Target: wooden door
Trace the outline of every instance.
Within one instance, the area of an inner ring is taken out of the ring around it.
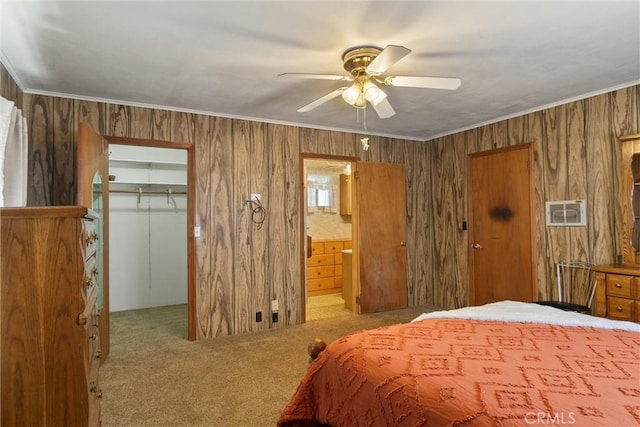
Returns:
[[[108,186],[108,142],[88,125],[80,122],[77,135],[77,183],[78,189],[77,204],[95,210],[99,210],[101,230],[102,278],[102,295],[97,307],[100,314],[99,329],[101,354],[103,362],[110,352],[109,303],[109,242],[108,215],[109,209]],[[94,188],[96,183],[96,175],[99,175],[100,189]],[[94,197],[100,198],[94,202]],[[101,192],[94,194],[94,190]]]
[[[369,163],[357,162],[355,170],[355,195],[353,211],[354,229],[354,281],[357,285],[359,299],[359,313],[369,313],[407,307],[407,277],[406,228],[405,174],[403,164]]]
[[[470,304],[477,305],[504,300],[512,300],[530,302],[535,298],[535,285],[533,263],[532,185],[530,168],[531,162],[531,144],[524,144],[513,148],[494,150],[471,155],[469,159],[469,173],[470,253]]]

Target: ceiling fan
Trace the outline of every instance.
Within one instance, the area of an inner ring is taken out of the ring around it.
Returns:
[[[350,74],[345,75],[302,73],[284,73],[277,76],[288,78],[317,79],[334,80],[354,83],[350,86],[341,87],[304,106],[296,111],[301,112],[308,112],[340,95],[348,104],[360,109],[366,108],[368,101],[381,119],[395,115],[395,111],[387,99],[387,94],[376,84],[383,84],[389,86],[439,89],[456,90],[461,84],[461,79],[445,77],[411,76],[382,76],[390,67],[409,54],[411,50],[403,46],[389,45],[383,49],[368,46],[351,48],[344,53],[342,57],[344,69]]]

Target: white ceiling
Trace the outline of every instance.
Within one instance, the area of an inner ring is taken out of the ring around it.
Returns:
[[[184,111],[317,128],[364,132],[363,118],[339,97],[305,114],[295,110],[345,84],[326,80],[298,80],[278,78],[280,72],[343,74],[341,55],[350,47],[364,45],[383,47],[391,44],[409,47],[413,52],[392,67],[387,74],[460,77],[463,85],[456,91],[391,87],[385,89],[397,115],[383,120],[367,108],[366,125],[369,133],[423,141],[560,103],[640,83],[640,1],[341,1],[137,1],[1,1],[0,59],[25,92]]]

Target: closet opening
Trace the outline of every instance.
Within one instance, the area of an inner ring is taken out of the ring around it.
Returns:
[[[304,222],[303,227],[306,237],[304,303],[305,322],[327,318],[353,315],[354,310],[344,292],[349,292],[351,281],[351,259],[352,241],[351,200],[353,192],[353,185],[351,171],[353,159],[338,157],[328,158],[303,158],[304,192]]]
[[[195,340],[194,253],[193,148],[191,144],[159,141],[127,139],[110,137],[109,142],[109,174],[110,268],[110,312],[113,318],[121,318],[124,324],[140,326],[153,329],[164,335]]]

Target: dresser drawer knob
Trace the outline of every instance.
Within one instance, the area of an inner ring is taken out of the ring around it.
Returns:
[[[622,288],[622,284],[620,283],[616,283],[615,286],[617,288]]]
[[[617,306],[616,309],[618,312],[622,312],[623,310],[624,309],[620,306]]]

